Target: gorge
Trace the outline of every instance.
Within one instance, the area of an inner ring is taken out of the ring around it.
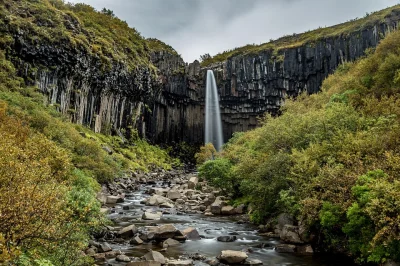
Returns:
[[[139,65],[132,68],[126,62],[114,59],[110,60],[92,53],[78,44],[73,46],[66,38],[55,41],[45,41],[45,39],[32,39],[32,32],[23,29],[11,21],[3,30],[3,34],[9,35],[12,43],[8,49],[7,55],[18,68],[19,75],[31,84],[36,84],[43,94],[47,95],[49,104],[56,105],[62,113],[68,115],[73,122],[89,126],[96,132],[124,132],[136,128],[140,134],[154,143],[174,143],[185,142],[199,145],[203,143],[205,86],[207,70],[213,70],[219,89],[224,142],[228,140],[234,132],[246,131],[256,127],[258,118],[267,112],[276,116],[286,97],[293,97],[303,92],[314,93],[318,91],[324,79],[344,62],[353,61],[364,55],[367,49],[376,47],[380,40],[396,28],[400,19],[400,8],[394,7],[378,13],[377,19],[364,18],[360,20],[360,25],[341,34],[323,36],[308,40],[306,36],[312,34],[318,36],[319,30],[293,36],[288,36],[271,43],[268,48],[247,52],[238,52],[219,62],[213,62],[204,67],[198,61],[188,64],[173,50],[163,49],[150,51],[152,66]],[[65,16],[62,21],[66,28],[75,34],[87,34],[78,19],[71,16]],[[40,27],[46,28],[46,24],[41,23]]]

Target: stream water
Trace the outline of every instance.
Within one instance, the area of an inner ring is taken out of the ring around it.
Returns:
[[[142,221],[141,217],[145,209],[154,209],[157,207],[146,206],[140,203],[144,198],[151,197],[144,192],[151,186],[141,185],[140,190],[127,194],[125,202],[115,205],[109,217],[115,224],[115,230],[135,223],[139,227],[156,223],[157,225],[164,224],[174,224],[177,229],[184,229],[188,227],[195,227],[203,238],[196,241],[187,241],[176,247],[169,247],[166,252],[161,253],[167,258],[178,258],[180,255],[187,254],[199,253],[208,257],[215,257],[223,250],[237,250],[250,249],[249,258],[261,260],[264,265],[323,265],[327,266],[342,265],[354,265],[351,261],[339,256],[330,256],[332,257],[313,255],[303,256],[292,254],[276,253],[273,248],[279,241],[275,239],[259,236],[257,232],[257,228],[249,224],[239,224],[233,217],[206,216],[198,214],[194,215],[188,214],[164,214],[160,221]],[[144,244],[136,246],[125,243],[118,243],[108,242],[113,250],[120,250],[130,257],[139,257],[147,253],[149,249],[160,251],[163,247],[159,244]],[[216,237],[224,235],[232,235],[236,235],[238,239],[234,242],[217,242]],[[103,265],[125,265],[127,263],[117,262],[114,258],[106,261]],[[196,262],[196,265],[208,265],[201,262]],[[129,206],[129,210],[123,210],[123,206]],[[155,186],[161,186],[161,182]]]

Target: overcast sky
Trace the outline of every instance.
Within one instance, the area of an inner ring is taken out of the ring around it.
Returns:
[[[112,10],[121,19],[127,21],[130,26],[135,28],[145,37],[155,37],[173,46],[186,62],[192,62],[202,54],[209,53],[213,55],[226,50],[252,43],[260,44],[287,34],[299,33],[322,26],[328,26],[344,22],[350,19],[364,16],[367,12],[376,11],[399,3],[399,0],[66,0],[74,3],[83,2],[91,5],[98,9],[105,7]]]

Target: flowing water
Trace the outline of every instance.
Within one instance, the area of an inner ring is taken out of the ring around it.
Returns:
[[[198,214],[194,215],[186,214],[165,214],[160,221],[142,221],[140,218],[145,209],[157,209],[157,207],[146,206],[140,203],[144,199],[151,196],[144,193],[150,186],[142,185],[139,190],[127,195],[125,202],[115,205],[113,209],[114,213],[110,214],[109,218],[115,222],[116,230],[134,223],[139,227],[155,223],[159,224],[174,224],[177,229],[184,229],[188,227],[195,227],[203,238],[196,241],[187,241],[176,247],[170,247],[162,254],[167,258],[178,258],[180,255],[187,254],[199,253],[211,258],[217,256],[223,250],[237,250],[250,249],[249,258],[261,260],[264,265],[309,265],[313,266],[322,265],[328,266],[341,265],[355,265],[341,256],[325,257],[327,256],[285,254],[274,252],[273,247],[280,242],[271,238],[259,236],[255,227],[249,224],[240,224],[231,217],[209,217]],[[163,247],[159,244],[145,244],[137,246],[131,245],[127,243],[118,243],[108,242],[113,250],[120,250],[130,257],[139,257],[145,254],[150,249],[159,251]],[[216,237],[224,235],[232,235],[234,233],[238,239],[234,242],[217,242]],[[126,265],[126,263],[117,262],[115,259],[111,259],[102,265]],[[197,266],[204,266],[208,264],[200,262],[196,262]],[[123,206],[129,205],[130,210],[123,210]],[[161,187],[161,182],[154,186]]]
[[[205,114],[205,143],[212,143],[217,151],[219,151],[223,144],[223,140],[222,125],[220,111],[219,100],[215,78],[212,69],[207,71],[206,96],[206,100],[205,107],[206,105]]]

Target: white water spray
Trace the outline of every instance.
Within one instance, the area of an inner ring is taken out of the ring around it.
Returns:
[[[212,70],[207,70],[206,93],[206,98],[205,121],[205,144],[212,143],[217,151],[221,151],[220,150],[223,144],[223,139],[222,126],[217,88],[215,78]]]

